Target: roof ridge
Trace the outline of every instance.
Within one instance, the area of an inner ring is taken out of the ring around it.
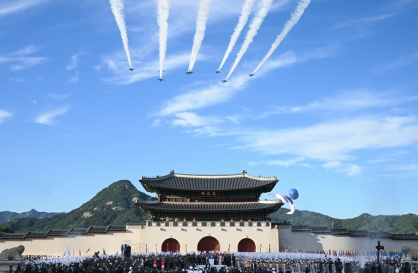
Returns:
[[[162,180],[171,177],[178,177],[199,178],[220,178],[241,177],[246,177],[251,178],[257,180],[267,180],[276,181],[277,177],[276,176],[268,177],[256,176],[248,174],[245,170],[243,172],[235,174],[190,174],[176,173],[172,170],[169,174],[162,176],[158,175],[154,177],[150,177],[142,176],[141,180],[144,179]]]

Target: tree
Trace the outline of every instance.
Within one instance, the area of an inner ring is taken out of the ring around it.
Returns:
[[[5,227],[0,226],[0,232],[9,233],[14,233],[14,231],[8,226],[3,226]]]

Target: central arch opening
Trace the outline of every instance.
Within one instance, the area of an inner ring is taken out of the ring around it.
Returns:
[[[164,252],[180,252],[180,246],[179,242],[176,239],[170,238],[164,241],[161,246],[161,251]]]
[[[199,242],[197,248],[198,251],[220,251],[220,246],[219,241],[215,238],[211,236],[209,236],[202,238]]]
[[[254,252],[256,251],[256,247],[254,241],[248,238],[245,238],[241,240],[238,245],[238,252]]]

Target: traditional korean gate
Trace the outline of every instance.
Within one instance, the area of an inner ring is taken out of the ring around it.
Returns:
[[[202,238],[199,242],[197,248],[198,251],[220,251],[220,246],[219,242],[216,238],[209,236]]]

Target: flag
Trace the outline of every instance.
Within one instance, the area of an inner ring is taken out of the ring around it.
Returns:
[[[107,255],[104,248],[103,249],[103,255]]]
[[[65,256],[65,250],[63,256],[64,258]]]
[[[74,248],[72,251],[72,256],[74,256]]]
[[[87,253],[88,253],[91,247],[89,247],[86,252]]]
[[[123,255],[124,251],[124,244],[122,244],[121,247],[121,252]]]
[[[81,251],[79,247],[79,252],[78,253],[80,257],[81,255]]]
[[[228,247],[228,252],[230,252],[230,243]]]
[[[70,252],[67,248],[67,255],[70,256],[71,256]]]

